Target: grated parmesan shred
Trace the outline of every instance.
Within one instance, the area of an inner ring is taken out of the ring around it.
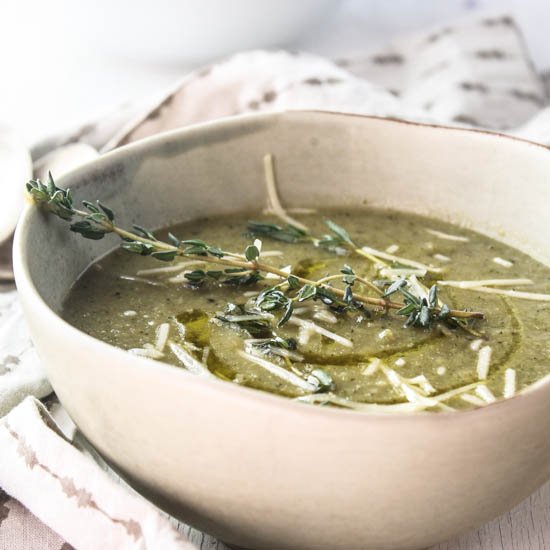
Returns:
[[[467,393],[460,395],[460,398],[464,401],[475,406],[481,407],[486,405],[486,402],[480,398],[474,395]]]
[[[145,284],[152,286],[165,286],[163,283],[155,281],[145,278],[141,277],[137,277],[125,275],[121,275],[118,277],[122,280],[124,280],[132,282],[137,282]]]
[[[492,348],[489,346],[484,346],[479,349],[478,355],[477,370],[478,380],[486,380],[489,372],[492,352]]]
[[[157,327],[156,332],[155,349],[159,351],[159,352],[163,352],[167,342],[169,335],[170,329],[170,325],[167,323],[162,323]]]
[[[521,278],[517,278],[515,279],[496,279],[474,280],[466,280],[462,281],[446,280],[438,281],[438,284],[442,286],[448,286],[463,289],[473,289],[486,286],[522,286],[535,284],[531,279]]]
[[[279,198],[278,193],[275,175],[273,155],[268,154],[264,156],[264,169],[268,203],[266,213],[271,213],[275,215],[285,222],[307,232],[308,228],[303,224],[288,215],[282,206]]]
[[[453,241],[460,242],[469,242],[470,239],[467,237],[456,235],[445,233],[437,230],[426,228],[426,231],[430,234],[440,239]]]
[[[470,349],[476,352],[478,352],[484,342],[484,340],[482,339],[476,339],[470,343]]]
[[[368,365],[363,369],[362,374],[366,376],[371,376],[376,373],[382,361],[378,358],[374,358],[372,359],[371,359]]]
[[[278,275],[270,272],[265,274],[264,278],[267,279],[281,279],[281,276]],[[281,271],[282,271],[289,275],[291,274],[292,267],[291,265],[287,265],[283,267],[282,266]]]
[[[133,348],[128,350],[130,354],[143,357],[154,359],[159,359],[164,357],[164,353],[154,349],[144,348]]]
[[[317,388],[317,386],[313,385],[294,373],[282,367],[263,358],[250,354],[245,351],[239,350],[239,355],[245,359],[263,368],[272,374],[307,392],[314,392]]]
[[[168,266],[139,270],[136,274],[137,276],[152,275],[161,275],[169,273],[174,273],[179,272],[191,265],[205,264],[203,261],[193,260],[188,261],[184,261],[176,263],[178,264]]]
[[[338,321],[337,317],[331,312],[325,309],[319,309],[314,313],[313,317],[314,319],[327,322],[331,324],[336,324]]]
[[[442,262],[447,263],[451,261],[451,258],[445,255],[438,253],[437,253],[433,255],[434,259],[435,259]]]
[[[216,378],[209,370],[206,365],[194,357],[194,356],[181,346],[170,340],[167,343],[171,351],[187,370],[196,375],[208,378]]]
[[[515,395],[516,391],[516,373],[515,369],[509,368],[505,370],[504,381],[504,387],[503,394],[504,398],[509,398]]]
[[[500,257],[494,257],[493,260],[494,263],[503,267],[510,268],[514,265],[511,261],[504,259]]]
[[[514,298],[543,302],[550,302],[550,294],[535,293],[512,290],[480,286],[476,287],[470,288],[470,290],[477,292],[492,294],[510,297]]]
[[[479,385],[475,390],[476,394],[486,403],[492,403],[496,401],[496,399],[494,395],[489,388],[485,385]]]
[[[270,251],[266,251],[261,254],[263,258],[270,257],[282,256],[283,254],[283,252],[279,250],[272,250]]]
[[[293,324],[302,328],[308,329],[309,331],[317,333],[326,337],[344,346],[349,348],[353,347],[353,342],[350,340],[326,329],[310,321],[298,318],[294,316],[289,319],[288,323]],[[299,331],[299,340],[302,344],[301,337],[301,331]]]
[[[389,405],[355,402],[335,395],[331,393],[317,393],[297,398],[297,401],[314,404],[332,404],[362,412],[387,414],[407,412],[422,412],[427,406],[421,403],[412,403],[408,402]]]
[[[393,336],[393,333],[391,329],[387,328],[378,333],[378,339],[383,340],[391,340]]]
[[[443,270],[440,268],[434,267],[412,260],[384,252],[378,250],[367,246],[362,246],[361,250],[371,255],[381,259],[391,261],[414,268],[421,270],[431,271],[432,272],[439,273]]]

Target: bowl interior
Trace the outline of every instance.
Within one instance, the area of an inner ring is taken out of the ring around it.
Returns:
[[[262,208],[266,202],[262,158],[268,151],[275,155],[279,191],[284,205],[316,208],[329,205],[356,207],[365,204],[426,214],[474,228],[492,237],[518,247],[545,262],[550,258],[547,207],[550,196],[550,154],[547,148],[519,140],[478,132],[427,126],[383,119],[317,112],[290,113],[242,117],[158,136],[115,151],[61,179],[61,185],[71,187],[76,199],[100,200],[115,210],[119,225],[128,226],[138,222],[154,228],[199,217]],[[70,285],[91,261],[115,246],[117,238],[109,237],[93,244],[67,232],[65,224],[37,212],[27,211],[21,230],[26,235],[24,255],[32,281],[47,304],[58,312]]]

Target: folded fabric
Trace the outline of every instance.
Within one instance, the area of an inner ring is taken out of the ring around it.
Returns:
[[[139,496],[120,485],[115,484],[99,467],[71,445],[64,437],[43,405],[29,396],[0,421],[0,486],[27,506],[30,511],[77,548],[94,550],[98,548],[183,550],[195,547],[185,540],[161,513]]]
[[[510,16],[503,15],[467,21],[395,40],[382,51],[332,61],[306,53],[256,51],[238,54],[190,74],[147,112],[133,120],[104,145],[105,150],[163,131],[224,116],[262,111],[293,109],[321,109],[364,114],[390,116],[435,123],[478,127],[511,132],[539,112],[547,102],[545,90],[540,77],[534,71],[525,50],[522,37]]]
[[[15,291],[0,293],[0,418],[6,414],[26,397],[30,395],[41,398],[49,394],[52,390],[30,339],[19,302]]]

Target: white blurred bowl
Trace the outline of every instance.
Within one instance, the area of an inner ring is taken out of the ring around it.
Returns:
[[[74,2],[62,0],[63,6],[62,14],[66,28],[75,33],[75,37],[80,42],[85,41],[94,47],[126,58],[159,63],[200,63],[244,49],[259,48],[290,45],[303,33],[319,24],[334,12],[341,0],[170,0],[142,1],[128,0],[97,0],[93,2]]]

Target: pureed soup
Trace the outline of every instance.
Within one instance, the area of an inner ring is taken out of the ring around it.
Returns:
[[[550,373],[548,330],[550,323],[550,269],[519,251],[477,233],[430,218],[400,212],[363,208],[355,210],[326,210],[287,218],[288,223],[257,213],[203,219],[173,227],[154,235],[140,228],[134,231],[141,237],[92,264],[73,286],[64,304],[62,317],[82,331],[134,354],[166,362],[194,373],[320,405],[379,412],[460,410],[476,407],[513,395]],[[182,257],[158,248],[154,237],[187,253]],[[74,229],[86,236],[83,227]]]

